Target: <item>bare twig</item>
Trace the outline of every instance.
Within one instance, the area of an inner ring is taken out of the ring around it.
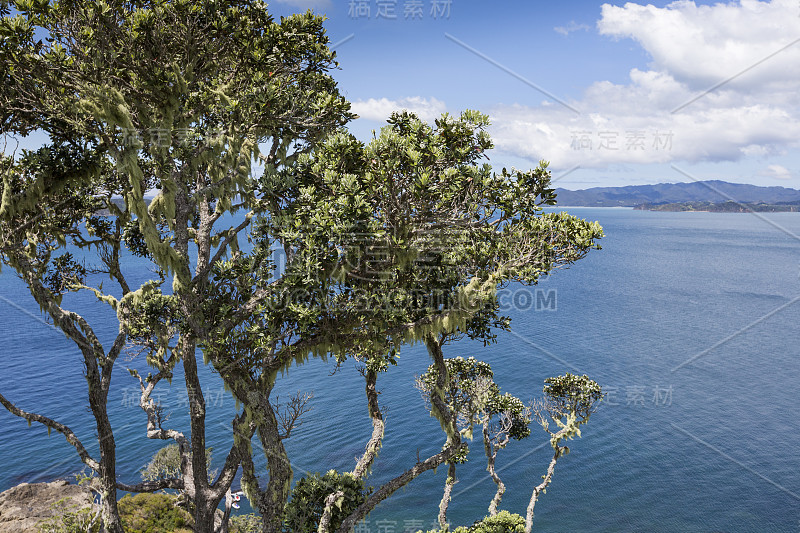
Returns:
[[[288,439],[294,429],[298,428],[303,424],[300,420],[303,414],[310,412],[313,408],[309,405],[313,397],[313,392],[302,393],[298,391],[284,406],[278,403],[279,397],[276,397],[275,412],[283,432],[280,437],[282,439]]]

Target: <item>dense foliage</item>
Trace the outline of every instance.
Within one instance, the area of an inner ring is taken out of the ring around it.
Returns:
[[[176,505],[177,501],[173,496],[162,494],[138,494],[133,496],[128,494],[119,501],[119,508],[125,533],[153,533],[166,532],[187,533],[193,530],[193,522],[190,514],[184,509]]]
[[[519,515],[510,513],[507,511],[500,511],[497,515],[487,517],[479,521],[468,527],[459,527],[454,530],[454,533],[524,533],[524,518]]]
[[[179,446],[176,444],[170,444],[160,449],[154,454],[149,462],[141,472],[141,476],[144,481],[154,481],[173,478],[181,475],[181,455]],[[206,466],[209,472],[212,482],[215,475],[211,468],[212,458],[212,448],[206,448]]]
[[[365,488],[362,480],[356,478],[348,473],[341,474],[332,470],[323,475],[317,473],[308,475],[298,480],[293,489],[286,510],[284,518],[284,532],[289,533],[313,533],[317,532],[321,518],[325,510],[325,503],[328,495],[341,491],[341,495],[335,504],[330,523],[330,528],[335,531],[346,516],[364,502],[370,491]]]
[[[525,519],[519,515],[510,513],[507,511],[501,511],[493,516],[488,516],[481,520],[476,521],[472,526],[460,526],[451,531],[454,533],[525,533]],[[448,530],[431,530],[426,533],[448,533]]]
[[[352,116],[327,71],[336,66],[320,18],[310,13],[273,20],[265,3],[255,0],[62,1],[46,2],[20,0],[0,3],[0,134],[19,135],[41,130],[50,138],[46,147],[13,155],[13,144],[4,146],[0,211],[0,257],[24,278],[38,304],[81,350],[87,371],[89,403],[97,425],[99,457],[92,457],[70,428],[20,409],[0,396],[3,405],[13,413],[62,432],[97,476],[94,487],[103,498],[103,521],[110,532],[121,533],[115,490],[184,489],[195,505],[195,518],[200,528],[210,529],[214,511],[231,483],[242,453],[250,453],[249,440],[256,429],[241,419],[237,424],[240,437],[215,481],[210,484],[205,459],[205,404],[197,374],[196,349],[207,339],[205,308],[211,266],[237,248],[237,237],[256,213],[265,211],[270,183],[259,184],[250,171],[257,160],[272,174]],[[176,441],[183,458],[181,476],[128,487],[116,480],[115,442],[105,406],[114,365],[126,343],[143,352],[156,373],[140,381],[149,437]],[[191,414],[190,437],[162,425],[161,412],[150,395],[160,380],[168,379],[176,365],[183,364]],[[94,293],[120,320],[120,332],[112,346],[104,345],[81,313],[61,306],[64,294],[79,291]],[[154,278],[138,286],[129,283],[130,271],[122,258],[128,251],[153,261]],[[243,210],[251,213],[242,227],[223,226],[223,215]],[[265,502],[261,511],[273,513],[272,526],[278,523],[283,504]],[[144,196],[155,189],[159,194],[151,201]],[[188,250],[196,245],[195,261]]]
[[[262,520],[259,516],[252,514],[247,514],[232,516],[230,517],[229,528],[230,533],[256,533],[262,530]]]

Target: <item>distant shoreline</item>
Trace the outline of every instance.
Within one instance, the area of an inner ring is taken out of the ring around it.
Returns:
[[[633,185],[618,187],[595,187],[579,190],[556,188],[557,201],[564,205],[594,207],[613,207],[620,206],[634,208],[640,206],[670,206],[653,208],[651,210],[680,211],[717,211],[732,212],[752,210],[780,212],[796,210],[791,208],[773,206],[796,206],[800,211],[800,190],[775,186],[766,187],[746,184],[732,183],[716,180],[685,183],[664,183],[652,185]],[[743,210],[737,202],[749,206]]]
[[[561,210],[572,209],[587,209],[632,210],[658,212],[710,213],[737,213],[744,214],[756,212],[763,213],[781,213],[800,212],[800,206],[796,205],[752,204],[730,202],[739,207],[735,209],[729,208],[716,208],[707,206],[701,207],[692,207],[687,204],[659,204],[651,205],[645,204],[633,206],[568,206],[566,205],[546,206],[547,209]]]
[[[558,205],[552,206],[546,206],[552,208],[561,208],[568,209],[582,208],[599,209],[597,208],[606,209],[616,209],[631,210],[635,209],[635,206],[592,206],[562,205]]]
[[[732,201],[718,203],[706,202],[687,202],[659,204],[643,204],[635,206],[633,209],[638,210],[676,212],[699,212],[732,213],[773,212],[800,212],[800,204],[796,203],[778,204],[737,202]]]

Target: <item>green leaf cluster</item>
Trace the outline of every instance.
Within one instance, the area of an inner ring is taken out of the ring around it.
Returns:
[[[120,515],[126,533],[146,533],[173,532],[188,533],[192,531],[192,520],[190,514],[184,509],[176,505],[176,498],[170,495],[141,493],[136,495],[125,495],[118,503]]]
[[[160,449],[154,454],[149,462],[141,472],[141,478],[145,481],[150,481],[181,477],[181,458],[178,444],[170,444]],[[212,457],[212,448],[206,448],[206,462],[207,468],[210,468]]]
[[[256,515],[252,513],[248,514],[231,516],[229,520],[229,529],[230,533],[259,533],[262,529],[262,519]]]
[[[481,520],[477,521],[472,526],[461,526],[454,529],[452,533],[525,533],[525,520],[522,516],[505,511],[500,511],[494,516],[488,516]],[[426,533],[446,533],[439,530],[433,530]]]
[[[330,525],[330,530],[335,531],[346,516],[364,502],[371,490],[364,487],[363,480],[357,479],[349,473],[340,473],[334,470],[330,470],[324,476],[317,473],[308,475],[298,480],[291,493],[291,498],[287,504],[284,517],[284,532],[289,533],[316,533],[321,518],[325,508],[325,500],[331,494],[341,491],[342,495],[334,504]]]
[[[447,384],[444,390],[444,400],[451,411],[458,417],[459,429],[462,435],[471,439],[473,434],[473,425],[485,423],[492,433],[498,431],[498,418],[503,417],[507,423],[503,432],[508,434],[509,439],[521,440],[530,435],[529,425],[531,421],[529,410],[521,400],[507,393],[502,394],[499,386],[494,382],[493,373],[489,364],[472,357],[467,358],[457,357],[444,359],[447,372]],[[439,372],[436,365],[430,365],[427,371],[418,378],[418,386],[426,398],[437,386]],[[466,462],[466,450],[457,457],[457,462]]]
[[[603,397],[601,386],[584,374],[580,376],[569,373],[561,376],[546,378],[543,391],[550,405],[559,413],[573,413],[580,419],[585,421],[594,410]]]

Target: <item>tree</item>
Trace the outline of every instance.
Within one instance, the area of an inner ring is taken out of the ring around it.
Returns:
[[[450,374],[450,380],[445,391],[445,401],[459,419],[460,433],[466,437],[471,436],[473,425],[482,423],[484,446],[488,462],[487,469],[498,487],[489,507],[489,516],[467,528],[458,526],[454,533],[485,532],[512,533],[510,532],[531,533],[534,507],[540,496],[551,482],[558,459],[568,454],[570,449],[561,442],[581,435],[580,426],[586,423],[603,397],[600,386],[586,376],[566,375],[545,379],[543,399],[535,401],[532,408],[524,406],[520,400],[508,394],[501,395],[498,387],[493,381],[491,368],[485,362],[459,357],[445,360],[445,366]],[[527,510],[526,518],[505,511],[497,512],[505,488],[494,468],[497,452],[505,446],[511,438],[520,440],[530,436],[531,411],[549,435],[554,454],[541,483],[534,487]],[[440,529],[438,533],[450,531],[446,520],[446,512],[455,478],[455,463],[467,461],[465,455],[451,461],[439,514]],[[438,380],[438,369],[432,365],[418,380],[417,387],[427,396]],[[559,429],[555,432],[549,428],[554,423]]]
[[[329,131],[345,123],[352,116],[328,72],[336,64],[320,19],[309,13],[274,21],[263,2],[240,0],[97,2],[20,0],[0,4],[0,133],[22,136],[36,130],[48,133],[49,145],[17,157],[5,151],[2,161],[2,204],[0,208],[0,252],[3,261],[23,278],[38,304],[81,351],[86,368],[90,408],[95,418],[100,446],[100,459],[92,458],[73,431],[55,420],[19,409],[5,398],[0,399],[10,412],[63,433],[87,465],[99,475],[95,486],[104,498],[103,521],[108,531],[122,532],[115,490],[184,489],[195,503],[195,528],[210,532],[215,509],[229,487],[251,434],[250,421],[238,417],[232,422],[238,438],[215,482],[209,482],[205,458],[205,403],[198,377],[196,350],[208,344],[207,316],[212,268],[237,246],[239,236],[268,205],[271,176]],[[148,414],[148,438],[172,439],[181,447],[181,477],[129,486],[116,482],[115,445],[106,406],[114,363],[127,343],[140,347],[156,374],[143,378],[135,374],[142,388],[141,408]],[[162,427],[161,409],[151,398],[154,387],[179,364],[183,366],[191,416],[190,436]],[[82,315],[61,306],[65,292],[93,292],[120,319],[120,331],[110,348],[103,345]],[[148,257],[159,275],[138,287],[129,286],[122,257],[127,253]],[[254,179],[251,164],[258,159],[267,167],[264,179]],[[225,216],[242,210],[249,215],[235,226],[228,226]],[[118,288],[104,289],[100,278],[108,275]],[[89,268],[75,258],[94,253]],[[153,189],[159,193],[149,203],[144,196]]]
[[[545,397],[534,406],[534,411],[544,430],[549,434],[554,453],[542,482],[534,488],[528,505],[525,526],[526,533],[531,533],[535,505],[540,494],[544,492],[551,481],[558,459],[569,453],[569,447],[560,443],[581,435],[580,426],[588,422],[590,416],[595,410],[603,395],[600,386],[585,375],[578,376],[567,373],[563,376],[554,377],[546,379],[543,391]],[[550,428],[552,422],[559,430],[553,432]]]
[[[509,319],[498,315],[497,289],[513,282],[535,284],[541,275],[568,265],[584,256],[603,234],[599,226],[562,213],[546,213],[541,208],[556,201],[545,162],[531,172],[501,170],[498,174],[480,160],[492,145],[487,133],[488,117],[469,110],[459,117],[443,116],[431,127],[410,113],[394,113],[380,135],[366,146],[345,132],[333,134],[308,154],[304,154],[273,190],[274,204],[268,219],[261,220],[256,237],[255,255],[280,243],[289,261],[283,274],[275,279],[273,265],[257,269],[251,256],[237,255],[218,269],[231,281],[225,293],[216,295],[214,300],[230,302],[216,323],[218,346],[209,358],[254,419],[261,408],[252,402],[268,398],[278,372],[311,356],[334,356],[339,364],[350,357],[361,362],[369,416],[374,430],[351,475],[364,479],[381,446],[385,428],[376,390],[378,376],[391,368],[403,344],[424,343],[438,374],[430,392],[431,413],[438,419],[446,436],[442,451],[414,465],[372,492],[342,523],[337,531],[347,532],[383,500],[417,476],[461,455],[467,450],[457,423],[458,414],[444,400],[449,377],[442,347],[465,336],[491,344],[498,329],[509,328]],[[232,328],[242,303],[252,297],[254,288],[266,290],[267,300],[247,328]],[[290,462],[271,428],[264,424],[259,430],[267,457],[279,457],[281,466]],[[254,477],[244,468],[243,482],[250,496],[268,506]],[[337,491],[328,496],[328,511],[343,495]],[[270,467],[270,483],[284,474]],[[318,531],[329,531],[324,512]],[[288,472],[276,487],[287,486]]]
[[[151,482],[174,478],[180,478],[182,473],[182,457],[179,445],[173,443],[162,448],[155,453],[148,464],[141,472],[141,477],[144,482]],[[206,468],[209,476],[209,480],[212,484],[218,472],[212,470],[212,449],[207,447],[206,454]],[[188,497],[184,490],[178,490],[180,496],[179,500],[181,504],[190,509],[193,507],[193,503]]]
[[[96,2],[18,0],[14,17],[3,2],[0,30],[0,132],[47,131],[51,144],[39,151],[3,159],[0,249],[4,261],[26,280],[34,297],[85,356],[90,401],[101,442],[100,460],[91,458],[69,427],[3,402],[11,412],[63,432],[97,475],[105,503],[103,518],[108,531],[121,531],[116,503],[115,448],[105,406],[113,365],[126,343],[142,352],[155,373],[142,378],[136,371],[149,438],[175,441],[181,456],[181,476],[138,485],[135,490],[182,489],[193,501],[196,530],[211,531],[215,511],[241,465],[243,489],[262,518],[262,531],[275,533],[283,530],[293,474],[285,445],[305,407],[301,399],[280,409],[272,394],[279,371],[314,357],[359,360],[373,431],[351,473],[331,475],[362,486],[381,447],[385,428],[376,381],[395,364],[402,345],[424,343],[438,374],[428,398],[445,436],[441,451],[417,463],[367,495],[331,484],[316,529],[346,532],[399,487],[466,452],[455,411],[444,400],[450,377],[442,348],[464,336],[490,343],[510,322],[498,314],[497,290],[511,283],[535,284],[539,277],[582,258],[603,234],[599,226],[565,214],[541,211],[556,200],[545,163],[531,171],[494,171],[482,161],[491,146],[487,117],[473,111],[439,118],[433,128],[410,113],[393,114],[379,136],[366,146],[339,128],[353,116],[327,71],[336,65],[319,17],[308,14],[273,21],[262,2],[239,0]],[[209,481],[205,457],[205,404],[198,376],[198,351],[220,376],[243,409],[232,421],[234,443],[215,482]],[[104,348],[81,315],[62,307],[63,294],[87,290],[115,312],[121,330],[111,349]],[[181,363],[189,399],[190,435],[166,427],[152,391]],[[137,287],[129,286],[123,271],[126,252],[150,259],[157,275]],[[267,461],[266,484],[257,475],[251,439],[256,438]],[[286,269],[279,271],[270,250],[278,244],[286,254]],[[104,291],[99,276],[110,276],[119,288]],[[95,253],[95,267],[77,260],[78,253]],[[246,237],[253,243],[248,251],[238,245]],[[158,193],[150,202],[144,198],[149,189]]]
[[[496,516],[499,504],[505,491],[505,486],[496,472],[495,463],[498,451],[506,446],[511,438],[521,440],[529,436],[530,411],[521,400],[508,394],[501,395],[499,386],[495,383],[490,365],[471,357],[467,359],[457,357],[444,360],[448,375],[448,379],[444,394],[444,399],[449,409],[457,416],[459,433],[470,440],[476,423],[481,426],[485,452],[487,457],[487,469],[497,486],[497,491],[489,506],[490,517]],[[439,524],[443,531],[448,528],[446,514],[451,498],[452,489],[456,481],[456,464],[466,462],[466,453],[450,460],[443,498],[440,503]],[[438,369],[433,365],[417,380],[417,387],[427,398],[434,391],[439,378]]]

